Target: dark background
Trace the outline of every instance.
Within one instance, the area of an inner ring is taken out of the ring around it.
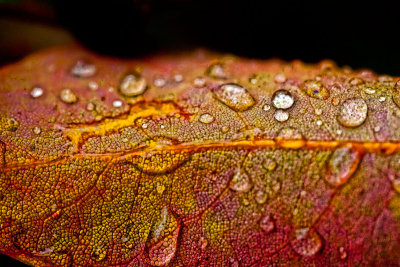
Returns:
[[[378,1],[368,4],[364,2],[357,4],[353,2],[325,1],[315,4],[305,4],[299,1],[293,3],[285,1],[213,1],[165,0],[161,1],[135,0],[92,1],[82,0],[58,1],[44,0],[0,0],[0,66],[15,61],[36,50],[55,45],[68,44],[78,41],[90,49],[99,53],[121,57],[135,57],[166,50],[189,50],[199,46],[249,57],[266,58],[277,57],[287,60],[300,59],[307,62],[316,62],[326,58],[333,59],[341,66],[346,65],[356,68],[369,68],[379,73],[400,76],[400,44],[398,39],[400,12],[399,5],[395,2]],[[9,266],[19,264],[4,256],[0,256],[0,263],[5,263]]]

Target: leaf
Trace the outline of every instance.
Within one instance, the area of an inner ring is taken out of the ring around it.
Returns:
[[[162,55],[129,61],[102,57],[76,47],[65,47],[41,52],[0,70],[0,252],[34,266],[61,265],[201,266],[216,265],[248,266],[285,265],[400,265],[400,174],[398,85],[392,77],[377,75],[371,72],[342,69],[327,61],[314,65],[292,62],[253,60],[203,51],[181,54]]]

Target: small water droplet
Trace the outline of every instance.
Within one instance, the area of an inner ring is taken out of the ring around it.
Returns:
[[[229,107],[236,111],[244,111],[248,109],[256,103],[253,98],[247,90],[243,87],[237,84],[233,83],[228,83],[220,86],[214,90],[214,94],[216,95],[217,99]]]
[[[143,94],[147,87],[147,84],[145,79],[137,73],[132,73],[125,76],[120,84],[119,89],[122,95],[129,97],[137,96]]]
[[[154,85],[157,87],[161,87],[165,86],[166,82],[167,81],[163,78],[156,78],[154,81]]]
[[[278,192],[280,190],[281,186],[280,182],[276,181],[273,181],[272,186],[272,188],[274,192]]]
[[[207,113],[202,114],[199,118],[199,121],[205,124],[208,124],[213,122],[215,118],[211,115]]]
[[[35,126],[32,131],[33,131],[34,134],[39,135],[41,133],[41,129],[39,127]]]
[[[251,78],[250,81],[250,83],[255,84],[257,84],[258,80],[255,78]]]
[[[266,103],[263,107],[264,112],[265,111],[269,111],[271,108],[271,106],[267,104]]]
[[[303,197],[305,197],[307,193],[307,192],[303,190],[303,191],[300,192],[300,196]]]
[[[256,192],[255,199],[258,204],[264,204],[266,201],[268,197],[268,196],[264,190],[260,190]]]
[[[267,233],[269,233],[274,230],[275,226],[275,222],[274,221],[270,215],[265,215],[260,221],[260,225],[261,229]]]
[[[160,126],[161,129],[164,129],[165,127],[164,123],[163,125],[162,123]]]
[[[343,134],[342,133],[342,130],[339,129],[335,132],[339,135]]]
[[[329,98],[330,94],[328,90],[323,86],[321,82],[312,80],[306,80],[300,87],[302,91],[304,91],[308,96],[319,99],[324,100]]]
[[[323,113],[322,109],[318,108],[317,107],[314,111],[315,114],[319,116],[320,115]]]
[[[193,84],[197,87],[203,87],[206,83],[206,82],[205,78],[202,77],[198,77],[194,79]]]
[[[234,174],[234,176],[230,184],[230,188],[235,191],[240,192],[247,192],[249,191],[251,186],[249,177],[247,173],[240,169]]]
[[[294,100],[291,94],[291,93],[286,90],[282,89],[275,91],[272,97],[272,103],[275,108],[280,109],[287,109],[291,107],[294,103]]]
[[[221,129],[222,133],[226,133],[231,129],[227,126],[223,126]]]
[[[142,123],[141,127],[144,129],[147,129],[148,128],[148,124],[146,123]]]
[[[114,100],[112,104],[113,106],[113,107],[117,108],[122,106],[123,104],[124,103],[120,100]]]
[[[78,99],[76,95],[69,89],[63,89],[60,93],[60,98],[64,103],[71,104],[77,102]]]
[[[359,126],[363,124],[367,117],[368,111],[368,107],[366,103],[363,99],[359,98],[350,98],[352,99],[347,99],[341,106],[339,110],[338,116],[337,118],[340,124],[347,127],[355,127]]]
[[[295,238],[291,240],[291,245],[294,251],[300,255],[305,257],[309,257],[313,256],[317,253],[322,249],[322,242],[321,238],[317,232],[315,230],[307,228],[303,228],[301,229],[297,229],[295,232]]]
[[[343,260],[347,258],[347,253],[344,248],[345,247],[341,247],[339,248],[340,258]]]
[[[94,91],[98,89],[98,85],[97,82],[93,81],[89,81],[88,84],[89,89]]]
[[[374,88],[370,87],[367,87],[364,89],[365,93],[366,93],[370,95],[374,94],[376,91]]]
[[[282,73],[277,74],[274,78],[274,81],[278,83],[282,83],[286,81],[286,78],[284,74]]]
[[[331,101],[332,105],[337,106],[340,104],[340,100],[337,98],[333,97]]]
[[[220,79],[225,79],[227,76],[224,65],[221,63],[215,63],[211,65],[210,65],[206,72],[206,76],[207,75],[213,78]]]
[[[278,111],[277,109],[274,115],[274,117],[277,121],[281,122],[284,122],[288,120],[289,118],[289,113],[280,109]]]
[[[268,158],[264,160],[262,165],[266,170],[271,171],[275,170],[275,169],[277,165],[275,161],[272,159]]]
[[[383,97],[383,96],[379,98],[380,103],[381,102],[384,102],[386,99],[386,97]]]
[[[316,123],[319,127],[320,126],[322,125],[322,121],[321,120],[317,120]]]
[[[165,190],[165,186],[161,184],[158,184],[156,189],[157,193],[162,194]]]
[[[374,132],[379,132],[381,129],[381,127],[379,126],[375,126],[374,128]]]
[[[95,107],[95,105],[94,104],[90,102],[90,104],[89,102],[86,109],[89,111],[93,111]]]
[[[358,166],[360,159],[360,153],[356,150],[347,145],[348,146],[343,146],[336,149],[331,156],[328,163],[328,172],[325,178],[328,183],[334,186],[339,186],[345,183],[353,174],[356,170]]]
[[[82,78],[87,78],[93,76],[96,72],[96,66],[84,60],[78,60],[75,64],[71,69],[70,73],[74,76]]]
[[[173,77],[175,82],[179,82],[178,83],[183,81],[183,75],[179,74],[175,74]]]
[[[43,95],[44,92],[42,88],[38,87],[34,87],[31,91],[30,93],[33,98],[37,98]]]

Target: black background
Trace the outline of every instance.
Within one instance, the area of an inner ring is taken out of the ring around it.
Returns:
[[[188,1],[182,0],[168,1],[124,1],[120,0],[108,1],[87,1],[83,0],[57,1],[27,1],[34,5],[38,2],[45,5],[46,11],[33,13],[10,8],[10,4],[0,10],[0,15],[27,21],[35,20],[68,30],[80,42],[92,50],[104,54],[122,57],[134,57],[165,50],[187,50],[201,46],[224,52],[229,52],[244,56],[262,58],[278,57],[287,60],[300,59],[307,62],[316,62],[326,58],[333,59],[341,66],[346,65],[356,68],[369,68],[379,73],[400,76],[400,46],[398,38],[399,33],[399,4],[392,2],[377,1],[373,3],[361,3],[333,1],[322,1],[316,4],[305,4],[301,2],[273,1]],[[0,51],[3,64],[16,60],[25,55],[24,52],[11,54],[7,51]],[[0,262],[8,266],[21,264],[1,255]]]

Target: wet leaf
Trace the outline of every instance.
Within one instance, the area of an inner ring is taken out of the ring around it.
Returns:
[[[387,76],[369,75],[324,64],[306,65],[299,62],[259,61],[202,51],[183,54],[174,54],[127,61],[99,56],[75,47],[40,52],[0,70],[0,252],[34,266],[63,265],[197,266],[344,265],[400,266],[400,215],[399,172],[400,110],[397,99],[397,80]]]

